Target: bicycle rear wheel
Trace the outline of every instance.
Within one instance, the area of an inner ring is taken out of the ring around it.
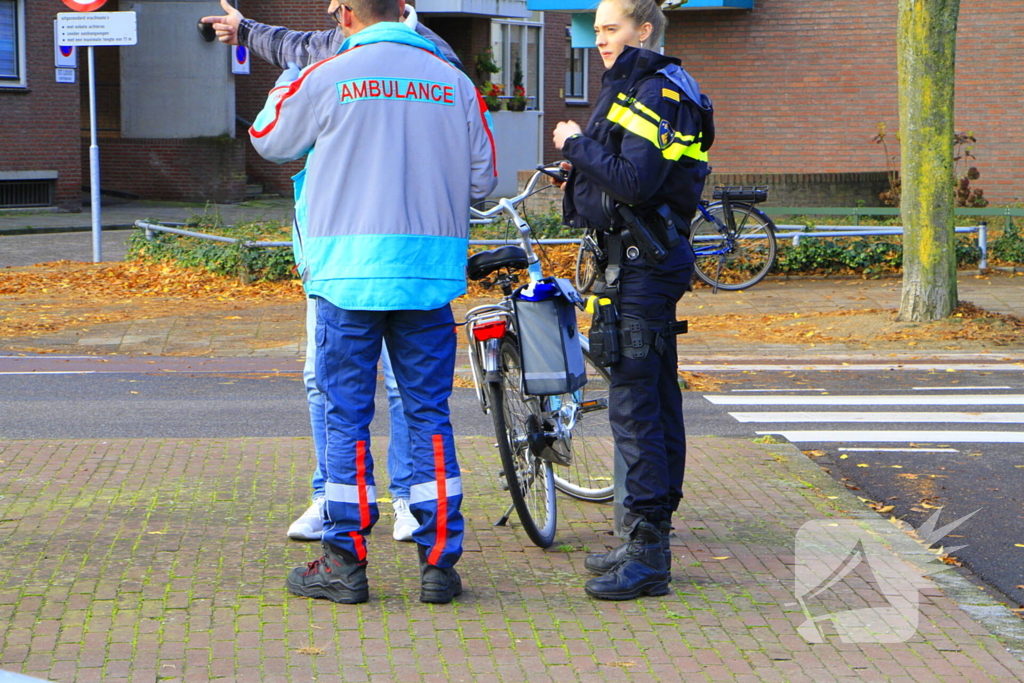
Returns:
[[[557,517],[554,477],[551,463],[534,455],[531,443],[543,442],[543,428],[540,412],[539,400],[535,397],[524,396],[521,392],[522,367],[517,343],[509,338],[502,340],[499,352],[499,368],[502,381],[489,383],[491,412],[504,473],[511,497],[523,527],[530,539],[539,547],[546,548],[553,544]]]
[[[554,484],[557,489],[574,498],[592,502],[603,502],[613,499],[613,468],[614,446],[607,415],[610,378],[607,369],[595,365],[590,358],[588,346],[584,345],[584,357],[588,381],[586,385],[574,395],[567,395],[561,400],[574,402],[582,405],[582,410],[570,434],[566,450],[571,452],[572,460],[570,465],[555,467]],[[586,337],[581,337],[581,342],[585,342]]]
[[[576,289],[580,294],[584,294],[588,293],[595,282],[599,266],[598,260],[599,260],[598,254],[594,246],[590,243],[589,239],[585,237],[580,243],[579,250],[577,254],[574,278]]]
[[[700,280],[719,289],[733,291],[751,287],[766,277],[775,262],[777,248],[774,225],[769,217],[751,205],[739,203],[730,203],[736,230],[731,240],[723,205],[719,202],[709,206],[708,211],[715,222],[708,222],[701,213],[692,222],[690,239],[696,255],[696,275]]]

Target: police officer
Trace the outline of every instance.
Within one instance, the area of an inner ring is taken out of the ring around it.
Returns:
[[[675,60],[643,47],[659,45],[666,19],[653,0],[602,0],[595,17],[596,44],[607,69],[594,114],[584,132],[575,122],[559,122],[552,139],[571,165],[564,196],[564,220],[571,226],[597,231],[609,261],[595,291],[614,302],[619,322],[620,358],[609,366],[611,377],[609,415],[615,443],[626,469],[623,527],[630,539],[621,547],[586,559],[586,568],[599,576],[586,582],[585,591],[594,598],[620,600],[668,593],[671,557],[668,548],[671,516],[681,500],[686,451],[674,329],[676,303],[690,287],[695,257],[685,235],[698,203],[708,171],[706,149],[713,137],[710,102]],[[640,228],[628,220],[638,216]]]

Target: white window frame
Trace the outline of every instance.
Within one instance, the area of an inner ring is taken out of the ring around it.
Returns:
[[[27,74],[25,16],[25,0],[13,0],[15,32],[14,36],[15,42],[15,51],[16,75],[12,77],[6,76],[0,76],[0,89],[7,89],[18,88],[23,89],[27,87]],[[5,0],[5,4],[11,3],[11,0]]]
[[[501,72],[495,76],[505,88],[505,98],[513,96],[512,80],[515,65],[511,57],[507,39],[500,45],[501,25],[537,28],[537,80],[534,99],[529,100],[527,109],[542,111],[543,105],[545,72],[544,67],[545,57],[543,12],[534,11],[529,19],[491,19],[491,45]],[[527,49],[528,41],[522,44],[522,55],[521,66],[528,96],[531,91],[531,84],[529,79],[531,55]]]
[[[571,37],[567,35],[567,48],[571,53],[578,53],[582,66],[582,95],[573,95],[568,92],[568,88],[566,88],[564,100],[568,104],[589,104],[589,67],[590,55],[587,48],[573,48],[571,45]],[[566,76],[570,73],[570,63],[567,59],[566,68]]]

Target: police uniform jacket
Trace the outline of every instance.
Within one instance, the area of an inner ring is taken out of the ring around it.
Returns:
[[[594,113],[583,134],[566,140],[562,152],[572,166],[563,201],[564,217],[567,224],[579,228],[609,228],[612,223],[611,207],[607,197],[643,210],[667,203],[675,215],[687,222],[694,216],[708,172],[707,153],[701,149],[702,134],[700,110],[677,85],[659,71],[671,65],[679,66],[679,60],[640,48],[626,47],[602,78],[602,88]]]

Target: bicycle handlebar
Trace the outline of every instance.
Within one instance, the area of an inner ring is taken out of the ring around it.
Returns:
[[[537,182],[542,175],[547,175],[554,178],[564,180],[562,175],[561,162],[537,166],[535,172],[522,193],[514,197],[501,199],[496,206],[486,210],[481,210],[471,207],[471,216],[478,219],[492,219],[507,209],[502,206],[502,202],[506,202],[513,208],[517,206],[524,200],[534,193]]]

